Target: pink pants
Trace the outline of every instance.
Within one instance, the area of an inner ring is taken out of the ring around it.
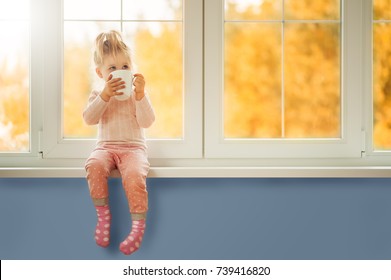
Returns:
[[[146,177],[150,167],[147,157],[146,150],[142,147],[131,145],[115,145],[105,144],[95,149],[87,160],[85,166],[87,173],[87,179],[91,197],[94,199],[107,199],[109,195],[108,188],[108,178],[112,170],[118,169],[122,178],[122,182],[129,205],[130,213],[135,214],[142,214],[147,212],[148,208],[148,194],[146,188]]]

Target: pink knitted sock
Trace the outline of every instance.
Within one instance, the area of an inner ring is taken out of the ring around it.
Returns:
[[[137,221],[132,221],[132,229],[130,233],[127,237],[120,245],[120,251],[126,255],[129,255],[133,253],[138,250],[141,245],[141,243],[143,238],[145,227],[145,220],[135,220]]]
[[[96,208],[98,220],[95,231],[95,240],[97,244],[98,245],[102,247],[106,247],[109,245],[110,241],[110,231],[111,217],[110,210],[108,205],[104,205],[106,206],[96,206]]]

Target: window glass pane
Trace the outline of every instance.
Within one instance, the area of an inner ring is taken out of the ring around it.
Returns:
[[[63,105],[64,136],[68,138],[81,137],[88,138],[92,138],[96,136],[96,126],[87,126],[82,119],[82,113],[86,105],[90,93],[94,85],[98,85],[100,81],[95,71],[92,55],[92,50],[95,38],[102,30],[119,29],[119,23],[87,22],[82,22],[73,21],[64,23],[64,82]]]
[[[1,36],[0,59],[0,152],[28,152],[30,148],[30,128],[29,63],[29,47],[30,43],[29,38],[29,32],[30,24],[28,20],[29,1],[14,1],[0,7],[0,32]]]
[[[109,0],[111,1],[103,0],[64,0],[64,19],[67,20],[117,20],[121,18],[121,0]]]
[[[391,0],[373,0],[373,17],[375,20],[379,20],[383,19],[387,20],[391,20]]]
[[[225,81],[224,86],[225,90],[224,99],[224,111],[225,137],[232,138],[273,138],[281,136],[281,38],[281,28],[279,23],[275,24],[249,23],[226,23],[225,30]],[[263,39],[268,37],[268,41]]]
[[[225,0],[225,19],[228,20],[281,20],[282,16],[282,0]]]
[[[341,106],[340,85],[340,63],[339,24],[299,24],[294,23],[285,25],[284,72],[285,114],[285,137],[290,138],[337,138],[341,137],[340,126],[340,110]]]
[[[139,72],[143,73],[146,79],[146,89],[153,105],[156,116],[156,121],[146,132],[148,138],[181,138],[183,134],[183,76],[182,23],[175,23],[154,22],[150,23],[124,23],[124,33],[129,41],[134,42],[134,59]]]
[[[340,0],[288,0],[284,0],[284,18],[290,20],[290,19],[311,20],[321,20],[340,19]]]
[[[391,149],[391,21],[386,22],[375,22],[373,26],[373,88],[374,110],[374,146],[375,150],[380,150]],[[391,9],[391,5],[388,5],[389,9]]]
[[[10,1],[1,1],[0,4],[0,20],[6,20],[4,19],[15,20],[28,20],[30,17],[30,0],[14,0]]]
[[[127,0],[123,0],[123,19],[126,20],[182,20],[182,0],[162,0],[158,1],[154,0],[145,0],[141,1]]]
[[[293,18],[289,22],[281,21],[257,20],[257,14],[265,3],[281,5],[280,1],[251,1],[252,9],[240,9],[241,1],[227,0],[225,4],[225,18],[224,111],[224,138],[341,138],[340,42],[339,1],[285,1],[285,15]],[[264,18],[270,18],[276,14],[269,9],[270,14]],[[294,15],[290,11],[298,4]],[[304,23],[305,19],[313,19],[311,23]],[[302,11],[299,9],[303,4]]]
[[[85,126],[82,116],[91,89],[101,83],[95,72],[95,68],[92,58],[92,49],[95,38],[101,32],[113,29],[122,31],[126,42],[132,50],[132,57],[138,72],[143,73],[146,79],[146,87],[156,113],[156,122],[147,131],[147,138],[182,138],[183,132],[183,83],[182,10],[182,1],[178,0],[130,1],[122,1],[123,9],[121,13],[121,1],[115,1],[113,7],[111,1],[86,1],[90,4],[83,4],[84,12],[75,12],[79,6],[78,1],[64,0],[65,15],[64,30],[64,79],[63,108],[63,137],[68,138],[94,138],[96,134],[96,126]],[[90,6],[102,11],[109,10],[109,17],[94,11],[89,11]],[[150,9],[151,5],[160,9]],[[80,19],[84,21],[75,20]]]

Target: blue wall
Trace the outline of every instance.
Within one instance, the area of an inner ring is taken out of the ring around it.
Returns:
[[[0,259],[232,259],[391,259],[391,179],[158,179],[154,178],[148,179],[150,199],[150,209],[147,229],[142,248],[133,256],[123,256],[118,249],[119,244],[129,231],[130,221],[127,207],[120,181],[116,179],[110,179],[111,205],[113,214],[112,243],[107,250],[96,246],[93,239],[93,233],[96,220],[94,209],[84,179],[4,179],[0,180]]]

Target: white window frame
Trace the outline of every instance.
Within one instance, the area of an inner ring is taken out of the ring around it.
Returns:
[[[154,158],[202,158],[202,109],[202,64],[202,1],[196,0],[186,0],[183,6],[183,49],[183,73],[184,77],[183,98],[184,115],[183,126],[183,139],[147,139],[149,157]],[[62,94],[51,94],[63,92],[62,80],[63,74],[63,0],[52,0],[47,2],[47,6],[52,12],[47,19],[50,24],[50,28],[47,32],[46,45],[51,46],[45,53],[45,75],[47,79],[45,91],[45,102],[55,105],[45,109],[44,114],[43,144],[42,149],[44,158],[86,158],[91,152],[96,143],[94,139],[64,139],[62,132],[62,107]]]
[[[185,42],[184,55],[185,86],[184,101],[184,140],[148,140],[151,168],[150,177],[369,177],[391,177],[391,151],[374,151],[373,147],[372,46],[372,0],[346,0],[341,12],[343,21],[341,54],[343,69],[342,91],[343,99],[342,140],[318,141],[311,142],[299,140],[222,140],[222,103],[220,99],[222,92],[222,54],[218,47],[222,47],[223,0],[184,0],[184,38]],[[63,32],[62,0],[33,0],[32,9],[30,81],[30,142],[31,148],[29,153],[0,153],[0,177],[85,177],[84,161],[95,144],[95,140],[64,140],[61,133],[62,118],[62,72]]]
[[[38,113],[43,111],[42,95],[44,82],[44,70],[42,63],[44,55],[44,35],[41,31],[44,29],[44,13],[42,7],[42,0],[37,0],[30,5],[30,44],[29,83],[29,89],[30,101],[29,108],[30,112],[29,133],[29,149],[25,152],[8,152],[0,153],[0,168],[4,166],[13,168],[25,165],[33,165],[40,161],[40,149],[39,151],[40,142],[39,131],[42,130],[42,115]]]

